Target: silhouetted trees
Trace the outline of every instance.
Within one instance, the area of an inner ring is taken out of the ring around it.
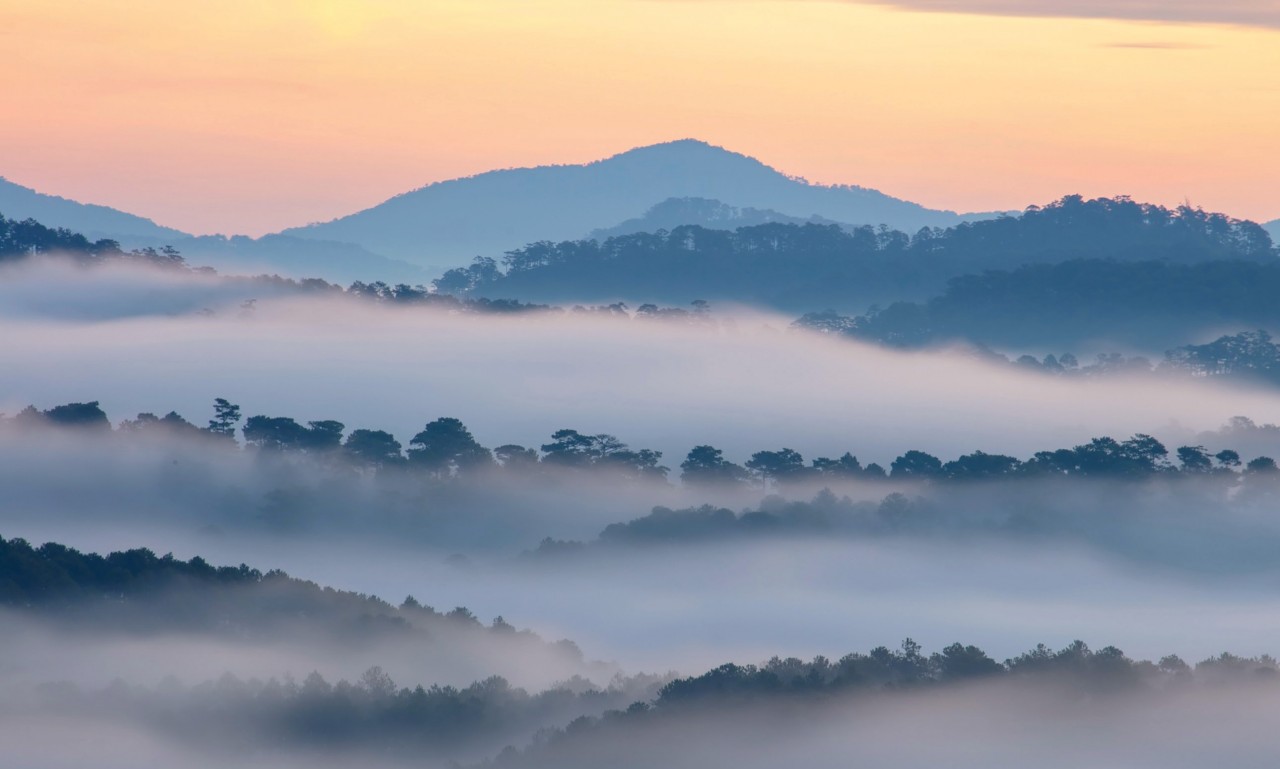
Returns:
[[[749,474],[744,468],[725,459],[721,450],[708,445],[701,445],[693,448],[680,466],[682,471],[681,478],[684,483],[691,486],[708,485],[731,485],[743,483],[748,480]]]
[[[1098,702],[1113,696],[1143,692],[1162,698],[1172,692],[1184,692],[1189,684],[1209,686],[1231,683],[1270,687],[1280,680],[1278,662],[1268,655],[1246,658],[1224,653],[1191,666],[1172,654],[1156,662],[1131,659],[1115,646],[1095,650],[1078,640],[1057,651],[1043,645],[1000,664],[977,646],[954,643],[930,655],[909,637],[896,650],[881,646],[864,653],[850,653],[834,661],[820,655],[810,660],[774,657],[759,665],[726,663],[701,674],[676,679],[662,686],[656,699],[596,717],[579,719],[538,739],[523,751],[507,750],[487,765],[498,767],[545,767],[586,765],[610,740],[639,747],[660,723],[676,723],[699,714],[718,713],[730,718],[740,713],[769,714],[766,723],[784,722],[788,714],[805,720],[820,711],[797,711],[795,707],[858,698],[863,709],[905,694],[977,682],[1008,681],[1040,685],[1061,696]],[[638,742],[627,742],[628,734]]]
[[[246,419],[242,432],[247,444],[258,449],[270,451],[303,450],[318,453],[332,451],[338,448],[345,425],[332,420],[313,421],[304,427],[289,417],[270,417],[259,415]]]
[[[376,469],[384,467],[400,465],[405,461],[400,443],[390,433],[379,430],[358,429],[351,432],[343,446],[348,456],[358,464],[362,464]]]
[[[1180,265],[1161,261],[1127,262],[1092,259],[1033,265],[953,277],[941,293],[924,302],[896,301],[883,307],[874,306],[860,316],[844,316],[832,311],[806,313],[794,325],[825,333],[846,335],[895,347],[916,347],[960,340],[982,345],[1039,346],[1077,344],[1100,338],[1147,347],[1165,347],[1228,323],[1254,328],[1280,325],[1280,309],[1269,299],[1280,290],[1280,258],[1261,261],[1213,261]],[[1163,366],[1203,375],[1242,374],[1276,378],[1280,357],[1267,332],[1247,331],[1203,345],[1191,345],[1169,351]],[[1152,368],[1151,361],[1105,355],[1089,373]],[[1045,359],[1039,368],[1052,373],[1070,372],[1076,367],[1061,358]]]
[[[101,409],[98,400],[86,403],[73,403],[57,406],[42,413],[43,417],[51,424],[65,427],[103,429],[110,429],[111,424],[105,412]]]
[[[208,431],[217,435],[229,438],[234,438],[236,426],[242,419],[239,405],[231,403],[223,398],[215,398],[214,405],[215,416],[208,423]]]
[[[423,430],[414,436],[409,443],[408,458],[411,463],[438,477],[447,476],[489,465],[493,462],[491,452],[479,444],[461,421],[455,418],[444,417],[426,424]]]
[[[836,458],[819,457],[806,464],[803,454],[791,448],[753,452],[743,466],[729,461],[720,449],[705,444],[693,447],[680,465],[680,481],[692,488],[738,487],[791,488],[841,482],[966,483],[1053,477],[1142,480],[1154,477],[1217,477],[1234,483],[1249,476],[1266,477],[1273,462],[1260,456],[1244,464],[1238,451],[1223,449],[1211,454],[1203,445],[1178,446],[1173,452],[1151,435],[1137,434],[1121,441],[1105,435],[1076,446],[1039,451],[1027,459],[977,450],[948,461],[916,449],[906,451],[891,462],[887,473],[878,463],[863,464],[849,451]],[[507,443],[492,451],[479,443],[460,419],[445,416],[426,424],[411,440],[406,451],[391,432],[360,428],[346,434],[346,425],[336,420],[311,420],[304,425],[292,418],[256,415],[245,420],[242,430],[246,449],[274,456],[307,456],[375,471],[397,468],[440,482],[488,473],[534,474],[559,471],[600,471],[631,482],[666,481],[670,469],[661,464],[661,451],[632,448],[611,433],[587,434],[568,428],[555,431],[540,450]],[[232,439],[241,407],[218,397],[208,427],[200,429],[173,411],[160,418],[147,412],[119,424],[120,434]],[[109,419],[96,402],[67,404],[42,411],[30,406],[0,424],[20,429],[86,429],[101,435],[111,435]],[[1280,428],[1237,417],[1223,436],[1202,436],[1219,442],[1237,433],[1272,432],[1280,440]]]
[[[663,453],[648,449],[634,450],[614,436],[607,434],[585,435],[571,429],[562,429],[553,433],[551,442],[541,446],[544,462],[570,468],[610,468],[632,478],[664,479],[670,468],[658,464]]]
[[[1260,264],[1275,260],[1271,239],[1259,225],[1183,206],[1175,210],[1135,202],[1127,198],[1086,200],[1079,196],[1068,196],[1045,207],[1030,207],[1021,215],[967,223],[946,230],[924,229],[912,236],[885,228],[861,227],[842,229],[838,225],[769,223],[728,232],[692,226],[592,240],[533,243],[504,255],[501,268],[493,259],[479,257],[471,267],[452,270],[433,284],[438,292],[466,296],[503,296],[542,301],[621,296],[640,302],[686,302],[697,299],[744,301],[791,309],[821,307],[860,310],[869,304],[927,296],[943,289],[947,278],[1088,259],[1180,266],[1243,260]],[[928,320],[932,309],[890,305],[880,320],[887,341],[902,344],[923,342],[944,326]],[[1058,281],[1064,291],[1075,288]]]

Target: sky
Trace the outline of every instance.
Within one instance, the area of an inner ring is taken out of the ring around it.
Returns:
[[[1190,203],[1263,222],[1280,216],[1280,10],[1274,0],[894,0],[317,0],[174,2],[154,0],[0,0],[0,41],[8,57],[0,76],[0,175],[44,192],[120,208],[187,231],[258,234],[344,215],[431,182],[506,167],[591,161],[645,144],[692,136],[746,154],[812,182],[860,184],[933,207],[964,211],[1020,208],[1070,194],[1131,196],[1168,205]]]

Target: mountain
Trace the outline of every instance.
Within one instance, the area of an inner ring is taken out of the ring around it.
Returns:
[[[1268,232],[1276,243],[1280,244],[1280,219],[1275,220],[1262,225],[1264,229],[1268,231]]]
[[[818,216],[806,218],[789,216],[770,209],[742,208],[727,205],[719,201],[702,198],[670,198],[653,206],[640,217],[629,219],[613,227],[595,230],[588,234],[589,239],[600,240],[639,233],[649,233],[692,225],[708,229],[729,230],[772,223],[793,224],[841,224]]]
[[[373,252],[427,266],[458,266],[478,255],[495,256],[537,241],[578,239],[605,223],[628,220],[671,198],[701,198],[719,201],[730,207],[767,209],[789,217],[821,217],[853,225],[884,224],[913,233],[923,226],[954,226],[967,218],[953,212],[932,210],[873,190],[852,186],[820,186],[790,177],[753,158],[694,140],[683,140],[634,149],[595,163],[500,170],[433,184],[392,198],[378,206],[332,221],[283,231],[290,236],[355,243]]]
[[[269,235],[258,238],[214,235],[182,238],[172,243],[192,265],[209,266],[224,274],[256,275],[270,273],[293,278],[318,278],[346,285],[356,281],[398,283],[416,285],[428,282],[433,274],[419,266],[372,253],[354,244],[304,239],[282,235]]]
[[[172,243],[178,239],[189,237],[186,233],[159,225],[148,219],[101,205],[86,204],[56,196],[41,193],[0,177],[0,214],[11,220],[35,219],[47,226],[69,229],[81,233],[90,240],[107,239],[118,240],[124,247],[158,246]]]

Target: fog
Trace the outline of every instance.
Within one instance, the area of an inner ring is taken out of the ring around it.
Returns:
[[[285,286],[223,277],[178,269],[163,269],[128,263],[88,266],[67,260],[45,258],[14,263],[9,262],[0,267],[0,317],[11,323],[31,319],[73,322],[88,322],[144,316],[170,316],[230,309],[247,299],[289,294]]]
[[[31,402],[45,409],[62,402],[97,400],[117,420],[142,412],[177,411],[195,422],[206,416],[213,397],[226,397],[253,414],[342,421],[350,428],[386,429],[406,441],[427,421],[446,414],[463,420],[483,445],[539,445],[560,427],[615,435],[633,446],[658,449],[673,467],[693,445],[714,444],[737,462],[758,450],[790,446],[808,457],[852,451],[865,461],[885,463],[909,448],[952,456],[975,449],[1023,455],[1051,446],[1074,445],[1095,436],[1214,429],[1238,414],[1263,422],[1280,421],[1280,406],[1270,394],[1183,380],[1059,380],[990,365],[958,353],[904,353],[787,330],[789,319],[722,307],[712,327],[613,319],[598,315],[456,315],[415,307],[385,308],[348,299],[259,298],[255,311],[241,312],[242,288],[221,305],[201,293],[187,314],[153,317],[189,288],[127,277],[65,279],[58,269],[39,267],[14,284],[0,328],[0,408],[12,413]],[[133,307],[134,317],[87,321],[70,320],[95,305]],[[216,315],[200,315],[208,300]]]
[[[783,766],[921,769],[942,766],[970,769],[1112,767],[1270,767],[1280,758],[1280,751],[1267,724],[1280,700],[1276,687],[1256,684],[1215,689],[1107,697],[1082,697],[1070,688],[1052,685],[989,684],[920,693],[899,693],[808,707],[789,703],[770,706],[741,707],[722,714],[681,713],[678,718],[655,719],[628,729],[616,726],[592,732],[580,731],[523,761],[513,760],[500,766],[575,767],[685,767],[730,766],[748,769]]]
[[[0,432],[0,535],[100,552],[133,548],[272,570],[399,603],[406,594],[441,611],[465,605],[487,625],[496,616],[549,642],[570,638],[582,651],[443,623],[416,635],[343,636],[332,619],[281,614],[277,625],[181,625],[158,610],[143,626],[101,620],[120,607],[103,595],[103,610],[55,616],[22,605],[0,615],[0,734],[8,755],[29,766],[168,764],[189,766],[398,765],[403,757],[365,734],[331,750],[313,742],[315,722],[302,731],[217,746],[223,736],[248,734],[229,697],[271,678],[354,680],[378,665],[401,686],[465,686],[496,674],[530,691],[491,721],[476,716],[476,741],[450,747],[449,759],[482,760],[508,744],[525,745],[538,729],[649,698],[642,686],[591,697],[535,694],[578,675],[603,688],[619,673],[696,674],[725,662],[752,663],[776,654],[836,657],[910,637],[935,650],[959,639],[1004,660],[1042,642],[1057,648],[1077,638],[1118,645],[1133,657],[1264,655],[1280,635],[1280,533],[1274,484],[1225,470],[1198,480],[1008,482],[966,485],[824,480],[780,490],[800,502],[831,485],[835,513],[764,532],[633,544],[599,540],[606,526],[643,517],[655,506],[724,505],[737,513],[786,507],[757,486],[728,491],[547,466],[535,474],[495,469],[449,479],[356,467],[335,454],[257,451],[199,433],[77,430],[8,423]],[[1235,415],[1280,422],[1273,394],[1184,379],[1050,379],[954,351],[903,353],[788,329],[789,319],[732,307],[680,323],[573,313],[482,314],[383,306],[350,297],[302,297],[270,284],[125,269],[87,271],[55,264],[8,272],[0,296],[0,410],[98,400],[116,423],[140,413],[176,411],[200,426],[222,396],[257,414],[392,431],[403,444],[437,416],[460,417],[481,444],[540,446],[559,428],[614,434],[634,448],[657,448],[674,469],[693,445],[712,444],[739,463],[756,451],[792,447],[809,459],[845,453],[885,465],[912,448],[950,459],[977,449],[1016,456],[1141,432],[1178,443],[1249,437],[1249,452],[1280,454],[1276,429],[1217,430]],[[596,745],[589,729],[558,765],[657,765],[1074,766],[1120,760],[1127,766],[1198,766],[1223,755],[1231,766],[1274,765],[1275,746],[1248,737],[1254,707],[1273,707],[1275,690],[1225,689],[1118,699],[1086,708],[1061,691],[994,684],[866,700],[659,721]],[[166,716],[167,676],[189,687],[190,702]],[[199,617],[209,596],[196,590],[165,599]],[[82,688],[60,700],[40,686],[56,680]],[[578,544],[538,550],[545,537]],[[537,750],[511,761],[541,762]],[[435,695],[456,704],[472,694]]]
[[[367,669],[378,665],[399,682],[462,687],[496,674],[512,684],[537,691],[578,676],[604,687],[621,671],[616,665],[588,660],[545,639],[491,633],[482,628],[449,628],[446,623],[431,623],[429,632],[355,635],[336,621],[323,621],[261,633],[245,629],[237,634],[198,628],[183,629],[180,624],[157,616],[152,623],[160,628],[117,627],[105,619],[75,623],[58,619],[40,620],[18,613],[0,611],[0,640],[8,651],[0,675],[6,686],[39,684],[51,681],[71,681],[88,687],[103,687],[118,679],[134,684],[153,685],[168,677],[190,684],[216,679],[228,672],[247,679],[291,676],[300,681],[315,671],[330,681],[357,680]],[[191,601],[208,600],[207,596],[192,594]]]
[[[1077,638],[1102,638],[1138,656],[1167,654],[1170,639],[1178,639],[1178,652],[1197,659],[1229,649],[1244,654],[1265,654],[1280,630],[1280,608],[1275,575],[1221,583],[1204,582],[1120,564],[1087,552],[1056,547],[903,543],[825,543],[807,542],[633,553],[563,564],[555,568],[456,566],[382,552],[377,559],[339,559],[320,552],[277,554],[292,574],[322,574],[358,590],[387,591],[395,585],[447,593],[482,616],[500,614],[549,638],[572,637],[591,658],[614,660],[628,670],[677,670],[685,673],[729,661],[748,662],[777,653],[838,656],[855,649],[894,644],[907,635],[933,648],[963,639],[1002,659],[1042,642],[1056,647]]]
[[[1271,767],[1280,757],[1270,726],[1280,695],[1274,680],[1261,680],[1089,693],[1067,682],[1031,679],[824,698],[736,701],[637,714],[595,725],[580,724],[563,735],[539,738],[522,752],[505,751],[493,765],[501,767],[739,767],[814,766],[924,769],[941,765],[966,769],[999,769],[1031,766],[1066,769],[1083,766],[1165,767]],[[63,692],[61,700],[81,703],[72,716],[9,708],[0,728],[8,759],[29,767],[176,765],[197,767],[330,766],[444,766],[447,758],[479,759],[456,748],[442,751],[430,743],[410,749],[380,740],[337,742],[317,736],[310,742],[295,735],[265,744],[255,742],[257,727],[240,712],[215,707],[221,701],[239,701],[234,690],[214,690],[195,695],[189,705],[181,692],[106,692],[81,699]],[[501,746],[507,734],[488,732],[492,744]],[[255,717],[278,718],[269,706]],[[171,709],[158,716],[157,705]]]
[[[398,602],[407,594],[442,611],[464,605],[486,622],[500,615],[515,627],[530,628],[548,641],[571,638],[587,657],[626,671],[695,671],[728,661],[745,662],[777,653],[838,656],[850,650],[894,643],[907,635],[935,648],[963,638],[1001,659],[1042,642],[1058,646],[1077,638],[1101,638],[1139,656],[1160,656],[1176,637],[1179,652],[1198,659],[1228,649],[1248,655],[1266,653],[1280,630],[1280,564],[1276,521],[1259,520],[1257,509],[1163,504],[1135,510],[1123,499],[1038,533],[953,521],[944,527],[892,532],[803,531],[784,536],[636,546],[592,546],[579,553],[528,555],[537,538],[512,546],[460,547],[457,539],[395,537],[369,509],[358,512],[374,531],[366,535],[352,529],[299,528],[281,533],[226,521],[213,533],[188,518],[172,524],[163,517],[120,524],[111,516],[46,515],[3,520],[4,534],[104,551],[144,546],[184,558],[200,555],[214,564],[243,563]],[[344,672],[380,663],[389,670],[451,682],[489,667],[516,681],[530,681],[515,657],[499,664],[477,650],[470,658],[446,648],[415,656],[411,647],[387,650],[372,645],[338,665],[332,649],[288,653],[316,669]],[[265,675],[287,652],[265,645],[262,659],[244,667]],[[520,520],[524,507],[505,517],[498,512],[481,520],[503,542],[504,520]],[[581,670],[555,667],[554,679]],[[958,516],[982,498],[970,495]],[[996,505],[989,519],[1008,511]],[[407,655],[415,664],[398,666]]]

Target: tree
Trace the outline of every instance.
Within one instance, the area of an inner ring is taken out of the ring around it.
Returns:
[[[400,464],[404,461],[401,444],[388,432],[378,430],[356,429],[348,436],[343,446],[347,455],[355,462],[376,468]]]
[[[308,421],[308,428],[304,436],[302,447],[310,452],[326,452],[335,451],[340,448],[342,436],[346,426],[342,423],[334,420]]]
[[[1012,475],[1018,471],[1022,464],[1016,457],[988,454],[981,451],[975,451],[943,465],[942,472],[949,480],[982,480]]]
[[[648,449],[634,450],[624,449],[605,455],[596,461],[596,466],[617,468],[631,478],[642,479],[665,480],[670,468],[659,464],[663,452]]]
[[[1271,476],[1280,473],[1280,468],[1278,468],[1275,460],[1269,457],[1262,456],[1251,460],[1246,466],[1245,473],[1249,475],[1260,476]]]
[[[247,419],[242,429],[243,435],[247,444],[262,450],[278,451],[302,448],[307,441],[308,430],[291,418],[283,417],[269,417],[262,415],[255,415]]]
[[[1182,472],[1198,474],[1209,472],[1212,468],[1212,460],[1206,449],[1202,446],[1182,446],[1175,451],[1181,466]]]
[[[207,429],[212,434],[229,438],[234,438],[236,426],[241,421],[241,411],[239,405],[231,403],[223,398],[215,398],[214,405],[214,418],[210,420]]]
[[[838,459],[831,459],[823,456],[812,461],[812,469],[820,475],[847,478],[854,478],[862,476],[864,471],[858,459],[850,453],[848,451]]]
[[[915,450],[909,450],[891,463],[889,477],[895,480],[905,479],[912,480],[927,480],[942,476],[942,463],[938,458],[923,452]]]
[[[112,427],[106,414],[100,407],[98,401],[84,403],[71,403],[57,406],[43,412],[44,418],[53,424],[66,427],[108,430]]]
[[[1151,474],[1167,468],[1167,450],[1157,439],[1145,434],[1136,434],[1125,442],[1118,442],[1109,437],[1094,438],[1088,443],[1074,448],[1074,469],[1081,474],[1093,476],[1139,476]]]
[[[1230,449],[1224,449],[1213,456],[1218,462],[1221,468],[1229,470],[1240,466],[1241,462],[1238,452]]]
[[[745,465],[747,469],[758,475],[766,486],[771,482],[784,482],[797,479],[805,473],[805,467],[802,455],[788,447],[777,451],[763,451],[755,453]]]
[[[537,450],[513,444],[507,444],[495,448],[493,452],[496,459],[500,462],[504,469],[514,470],[519,469],[528,469],[536,466],[539,460]]]
[[[585,435],[571,429],[561,429],[552,434],[552,442],[541,446],[544,455],[543,462],[572,467],[611,466],[642,475],[660,475],[665,478],[666,469],[656,465],[662,453],[647,449],[633,450],[615,436],[608,434]]]
[[[598,456],[595,436],[584,435],[573,429],[561,429],[553,433],[551,442],[541,446],[545,462],[564,466],[581,467],[590,465]]]
[[[746,470],[740,466],[724,459],[722,451],[707,444],[693,447],[680,467],[682,471],[681,478],[682,482],[691,486],[730,485],[742,483],[747,480],[749,476]]]
[[[455,418],[443,417],[425,425],[424,429],[413,437],[409,444],[408,456],[411,463],[423,468],[437,477],[444,477],[491,464],[493,460],[491,452],[479,444],[461,421]]]
[[[959,642],[944,648],[941,653],[932,655],[931,661],[941,680],[947,681],[989,676],[1004,673],[1004,668],[976,646],[963,646]]]

